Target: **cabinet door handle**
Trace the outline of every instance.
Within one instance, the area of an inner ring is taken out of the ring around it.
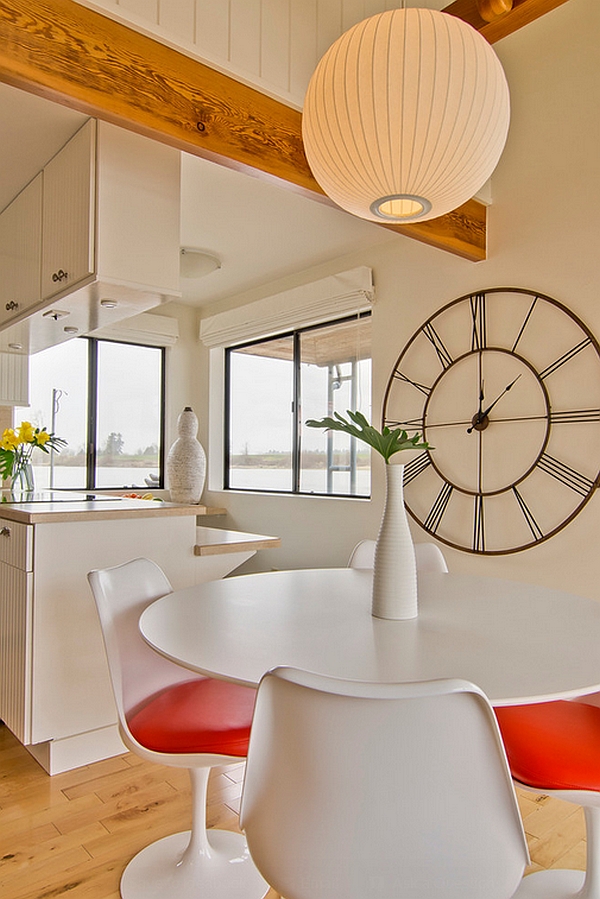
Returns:
[[[68,273],[61,269],[56,272],[52,274],[52,278],[53,282],[57,282],[69,279],[68,278]]]
[[[19,303],[14,301],[11,301],[5,304],[6,311],[10,311],[15,310],[19,308]]]
[[[8,526],[4,526],[0,528],[0,536],[9,537],[11,536],[11,530]]]

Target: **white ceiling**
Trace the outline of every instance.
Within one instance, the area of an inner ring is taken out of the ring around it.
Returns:
[[[182,279],[183,302],[199,306],[233,295],[365,247],[399,238],[387,230],[253,177],[183,154],[182,177],[181,246],[200,248],[219,257],[222,267],[199,280]],[[86,118],[82,114],[0,83],[0,210],[10,201],[64,144]]]

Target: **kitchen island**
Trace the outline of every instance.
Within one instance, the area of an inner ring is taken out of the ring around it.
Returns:
[[[223,539],[212,528],[197,528],[197,516],[223,514],[226,510],[104,495],[55,491],[28,497],[26,502],[13,502],[9,493],[0,497],[0,717],[50,775],[123,752],[98,619],[86,575],[90,569],[113,566],[143,555],[160,564],[176,589],[224,576],[254,554],[259,547],[279,545],[277,538],[243,534],[238,542],[231,537],[235,532],[223,531]],[[202,555],[203,541],[212,545],[208,555]]]

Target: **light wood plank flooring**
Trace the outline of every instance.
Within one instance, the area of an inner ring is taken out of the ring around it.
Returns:
[[[0,896],[4,899],[119,899],[119,879],[125,864],[137,851],[154,840],[190,826],[190,804],[187,772],[155,765],[128,754],[49,778],[5,727],[0,724]],[[519,800],[530,847],[533,870],[555,867],[585,869],[585,843],[583,813],[579,807],[542,795],[519,791]],[[209,826],[237,830],[243,764],[214,770],[211,775],[208,815]],[[268,899],[278,899],[272,891]]]

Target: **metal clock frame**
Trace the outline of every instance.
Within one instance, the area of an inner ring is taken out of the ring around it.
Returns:
[[[427,532],[444,544],[473,554],[504,555],[521,551],[540,544],[559,532],[571,522],[587,504],[600,484],[600,468],[593,479],[546,453],[554,424],[600,422],[600,408],[553,412],[550,394],[545,383],[546,378],[588,346],[594,349],[600,365],[600,344],[587,325],[561,302],[543,293],[522,288],[496,287],[463,295],[436,310],[414,333],[402,350],[394,366],[386,387],[383,402],[382,425],[405,428],[409,432],[421,431],[428,440],[427,415],[431,399],[440,381],[450,368],[466,358],[479,354],[480,361],[484,352],[507,353],[532,373],[541,389],[545,405],[546,430],[538,453],[524,472],[516,479],[494,491],[469,490],[454,483],[436,462],[435,451],[426,450],[405,465],[405,486],[431,466],[444,483],[426,517],[418,516],[407,501],[406,508],[413,519]],[[517,351],[538,301],[550,304],[568,317],[582,333],[583,339],[540,371],[524,356]],[[518,489],[537,467],[581,496],[581,501],[558,524],[546,532],[542,530]],[[531,540],[500,549],[486,547],[484,499],[511,491],[513,493],[531,534]],[[488,296],[501,293],[515,294],[531,297],[531,303],[511,346],[487,345],[486,301]],[[473,538],[470,546],[457,542],[437,532],[454,489],[473,498]],[[453,308],[464,303],[470,303],[471,345],[468,351],[453,357],[436,329],[436,320]],[[431,342],[441,368],[429,385],[412,380],[401,372],[402,362],[417,339],[423,335]],[[410,384],[425,396],[421,417],[406,421],[395,421],[387,413],[397,380]],[[484,430],[490,422],[486,415],[482,416],[481,400],[479,409],[472,418],[470,429]]]

